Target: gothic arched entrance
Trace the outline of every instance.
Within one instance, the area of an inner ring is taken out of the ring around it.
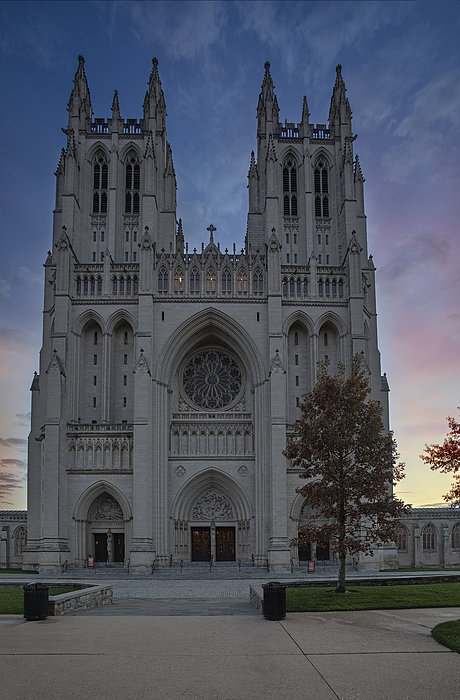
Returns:
[[[173,508],[174,530],[174,558],[195,561],[214,561],[218,562],[233,561],[237,559],[246,560],[250,559],[250,508],[245,494],[229,476],[216,470],[209,470],[194,477],[183,488],[176,498]]]
[[[105,482],[99,482],[85,491],[80,498],[75,509],[75,558],[77,565],[84,565],[89,555],[93,556],[96,563],[103,564],[117,563],[122,564],[127,562],[130,545],[131,525],[132,518],[129,504],[123,494],[112,485]]]
[[[122,509],[116,499],[108,493],[103,493],[95,500],[90,509],[88,516],[90,548],[94,554],[94,559],[96,563],[122,563],[125,559],[125,535]]]

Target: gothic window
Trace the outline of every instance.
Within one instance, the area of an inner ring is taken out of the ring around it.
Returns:
[[[223,408],[235,400],[241,391],[242,379],[241,369],[235,360],[225,353],[217,350],[210,350],[196,353],[188,362],[183,371],[183,384],[185,392],[191,401],[201,408],[216,409]]]
[[[294,278],[290,278],[289,285],[289,291],[290,295],[294,295],[295,287],[295,285]]]
[[[245,270],[243,270],[239,272],[238,277],[238,293],[247,293],[247,274]]]
[[[424,527],[422,535],[422,545],[423,551],[434,551],[436,548],[436,530],[433,524],[429,524]]]
[[[254,293],[263,293],[263,276],[261,271],[258,267],[254,272],[253,281],[253,289]]]
[[[225,293],[231,293],[232,289],[232,274],[230,270],[226,269],[224,269],[222,273],[222,292]]]
[[[216,276],[215,271],[211,268],[207,271],[206,276],[206,292],[209,293],[215,293],[216,289]]]
[[[288,159],[285,164],[283,170],[283,211],[285,216],[298,216],[297,199],[297,169],[295,164],[292,159]]]
[[[22,554],[23,550],[27,543],[27,532],[25,526],[20,525],[16,530],[14,536],[14,552],[17,557]]]
[[[179,268],[177,268],[174,275],[174,289],[175,293],[183,293],[184,289],[184,278],[182,270]]]
[[[330,296],[330,280],[328,279],[326,279],[325,284],[325,292],[326,296]]]
[[[103,214],[107,213],[107,200],[108,178],[108,167],[103,153],[99,151],[96,156],[93,168],[93,213],[99,213]]]
[[[297,346],[299,343],[299,339],[298,332],[295,332],[294,337],[294,344]]]
[[[288,292],[288,281],[285,277],[282,282],[282,286],[283,296],[287,296]]]
[[[335,279],[332,282],[332,294],[333,296],[337,296],[337,283]]]
[[[318,292],[321,297],[323,294],[323,281],[321,277],[318,282]]]
[[[456,550],[460,550],[460,524],[458,523],[453,527],[451,535],[451,543],[452,549]]]
[[[305,278],[303,282],[303,294],[306,296],[308,292],[308,282],[306,278]]]
[[[299,278],[297,278],[296,285],[296,291],[297,295],[301,295],[301,279]]]
[[[328,181],[328,170],[327,165],[324,161],[320,159],[317,164],[314,171],[315,210],[315,217],[329,217],[329,204]]]
[[[339,279],[338,287],[339,291],[339,297],[343,297],[343,280],[341,279]]]
[[[135,155],[132,151],[128,157],[125,174],[125,213],[130,214],[135,214],[139,213],[139,201],[140,179],[140,168]]]
[[[396,543],[397,549],[403,551],[407,551],[407,539],[408,541],[407,532],[407,528],[403,525],[401,525],[398,530],[396,537]]]
[[[190,273],[190,292],[193,293],[199,293],[200,291],[200,274],[198,269],[193,267]]]
[[[158,275],[158,292],[162,292],[167,293],[168,291],[168,273],[167,269],[163,268],[161,268]]]

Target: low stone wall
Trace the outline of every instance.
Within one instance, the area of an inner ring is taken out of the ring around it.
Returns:
[[[78,610],[82,610],[112,604],[113,596],[112,585],[98,585],[85,588],[75,591],[55,596],[49,596],[48,605],[48,612],[49,616],[55,616],[67,614]]]

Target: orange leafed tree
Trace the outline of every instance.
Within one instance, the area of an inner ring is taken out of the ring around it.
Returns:
[[[336,593],[345,593],[345,568],[346,556],[362,552],[372,554],[375,546],[395,539],[399,518],[407,514],[410,508],[393,495],[391,487],[404,477],[404,464],[398,462],[397,446],[391,433],[385,432],[382,420],[382,410],[378,402],[369,399],[370,388],[366,375],[360,364],[360,357],[355,356],[350,374],[346,377],[343,365],[336,376],[329,376],[326,363],[320,367],[317,383],[301,404],[301,417],[296,423],[293,437],[289,440],[285,454],[301,472],[299,476],[306,482],[296,490],[304,496],[313,513],[311,521],[299,527],[299,542],[315,541],[321,544],[330,543],[332,551],[337,554],[339,565]]]
[[[447,419],[450,430],[447,435],[442,444],[426,444],[424,454],[420,455],[421,459],[434,471],[438,470],[443,473],[450,473],[454,476],[450,491],[443,496],[444,500],[454,502],[460,502],[460,422],[456,421],[453,417],[449,416]]]

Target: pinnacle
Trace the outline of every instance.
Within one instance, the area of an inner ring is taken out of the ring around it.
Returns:
[[[112,111],[115,111],[119,113],[119,104],[118,91],[119,90],[115,89],[114,94],[112,105]]]

